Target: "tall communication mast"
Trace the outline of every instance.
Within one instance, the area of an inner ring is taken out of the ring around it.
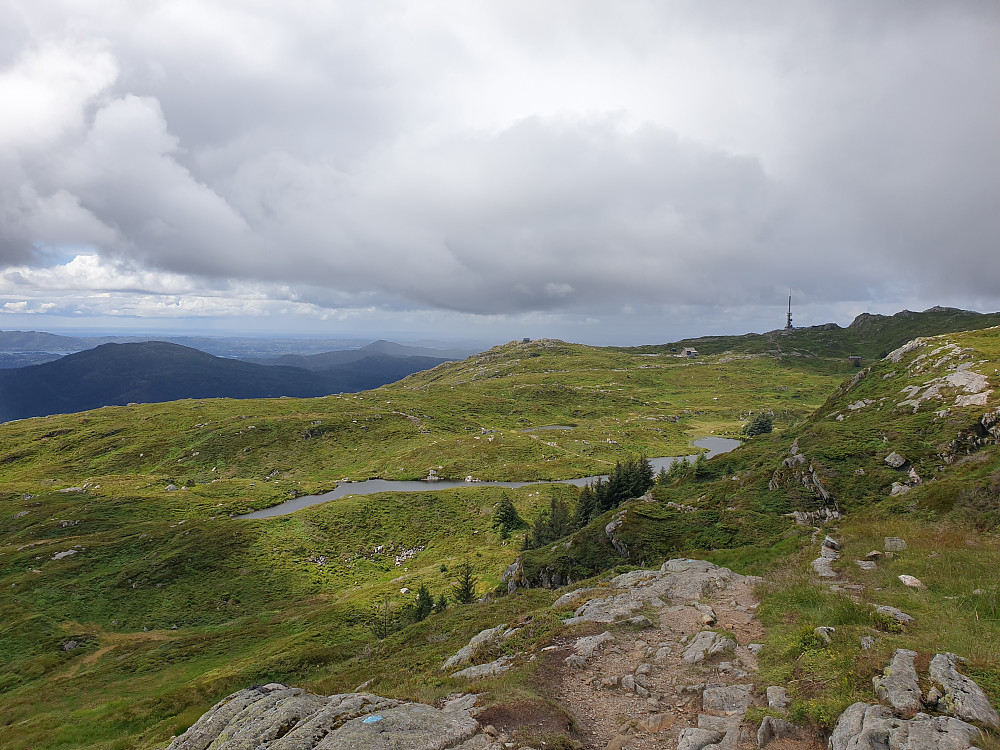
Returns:
[[[785,330],[793,330],[791,307],[791,294],[789,294],[788,301],[788,307],[787,320]]]

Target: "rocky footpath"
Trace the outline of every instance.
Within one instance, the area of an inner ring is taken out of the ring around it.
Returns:
[[[552,605],[558,610],[572,608],[565,629],[535,655],[514,654],[483,664],[516,629],[503,624],[483,631],[442,664],[441,670],[475,685],[475,681],[537,660],[551,702],[572,719],[574,747],[602,750],[741,750],[773,744],[781,750],[813,750],[817,738],[783,719],[790,702],[784,686],[754,687],[764,630],[756,618],[755,586],[761,581],[700,560],[670,560],[658,569],[627,572],[592,587],[567,592]],[[481,713],[474,693],[457,694],[439,708],[362,693],[321,696],[278,683],[239,690],[218,703],[182,736],[175,739],[167,750],[338,750],[357,747],[380,750],[513,750],[521,746],[511,739],[526,726],[524,718],[513,714],[505,725],[492,708]],[[917,652],[899,648],[882,674],[873,679],[873,702],[852,704],[841,716],[829,741],[829,750],[969,750],[980,739],[980,727],[1000,728],[1000,717],[978,685],[961,671],[962,659],[949,652],[920,663]],[[768,714],[756,725],[745,720],[750,706],[768,707]],[[886,538],[886,555],[905,546],[903,539]],[[820,549],[839,552],[839,544],[828,535]],[[817,635],[832,637],[834,628],[817,628]],[[817,584],[838,586],[821,576]],[[925,664],[926,676],[922,679],[917,664]],[[492,710],[496,726],[487,723]]]
[[[754,614],[757,604],[753,589],[761,579],[743,576],[701,560],[670,560],[657,570],[633,571],[610,579],[605,586],[568,592],[555,602],[554,607],[576,606],[566,624],[594,634],[557,639],[552,657],[562,663],[553,676],[553,699],[574,717],[583,747],[613,750],[636,750],[647,748],[730,750],[753,741],[758,727],[744,727],[744,716],[749,706],[764,699],[754,691],[753,676],[757,669],[756,654],[763,631]],[[762,737],[764,744],[793,731],[790,724],[769,718]]]

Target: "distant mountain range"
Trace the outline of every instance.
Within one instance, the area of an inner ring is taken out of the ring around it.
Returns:
[[[58,356],[93,348],[106,343],[143,343],[155,340],[178,344],[219,356],[271,364],[275,358],[285,355],[311,355],[335,351],[360,351],[364,349],[373,354],[389,354],[395,356],[426,356],[450,359],[462,359],[481,350],[485,347],[470,345],[457,347],[439,342],[420,342],[421,345],[406,345],[368,339],[350,338],[333,339],[248,337],[240,336],[140,336],[132,335],[68,336],[36,331],[0,331],[0,368],[17,367],[51,361]]]
[[[386,361],[390,359],[437,359],[436,364],[443,361],[464,359],[474,352],[461,349],[442,350],[405,345],[383,340],[379,340],[358,349],[348,349],[304,355],[298,354],[289,354],[276,357],[247,359],[250,361],[265,365],[281,365],[299,367],[315,372],[338,368],[367,359]],[[433,364],[419,369],[426,369]]]
[[[406,351],[408,347],[382,342],[372,348],[301,357],[309,362],[309,369],[273,361],[268,365],[218,357],[196,349],[167,342],[108,343],[45,363],[0,371],[0,421],[52,414],[82,411],[104,406],[167,401],[188,398],[228,397],[232,398],[311,397],[374,388],[450,360],[446,357],[398,356],[385,352]]]

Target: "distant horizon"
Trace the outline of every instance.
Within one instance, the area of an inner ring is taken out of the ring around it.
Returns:
[[[380,340],[410,345],[453,347],[487,348],[523,338],[551,338],[593,346],[633,346],[654,345],[710,336],[740,336],[750,334],[763,334],[784,329],[783,324],[757,330],[738,330],[734,327],[724,330],[693,332],[657,340],[607,341],[598,342],[558,335],[502,335],[490,338],[440,332],[375,330],[369,331],[240,330],[212,327],[206,330],[188,327],[162,328],[158,329],[142,327],[149,319],[135,319],[135,327],[118,325],[96,326],[92,325],[39,327],[9,326],[3,325],[5,316],[0,316],[0,331],[48,333],[61,336],[84,338],[117,337],[139,337],[154,338],[158,336],[181,338],[328,341],[355,341],[361,346]],[[890,312],[864,310],[849,315],[849,319],[813,321],[803,319],[805,315],[797,314],[793,298],[794,329],[803,329],[833,323],[843,328],[849,326],[862,313],[891,316],[904,311],[921,312],[938,307],[987,314],[994,311],[973,309],[957,305],[937,304],[922,306],[901,307]],[[31,316],[31,323],[39,323],[44,316]],[[781,307],[782,317],[787,313],[787,307]]]

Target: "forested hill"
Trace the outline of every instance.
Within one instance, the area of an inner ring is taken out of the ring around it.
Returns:
[[[190,398],[231,398],[312,397],[374,388],[435,365],[443,360],[423,357],[368,356],[319,372],[288,366],[267,366],[214,356],[195,349],[165,342],[109,343],[43,364],[0,371],[0,421],[89,410],[103,406],[172,401]]]

